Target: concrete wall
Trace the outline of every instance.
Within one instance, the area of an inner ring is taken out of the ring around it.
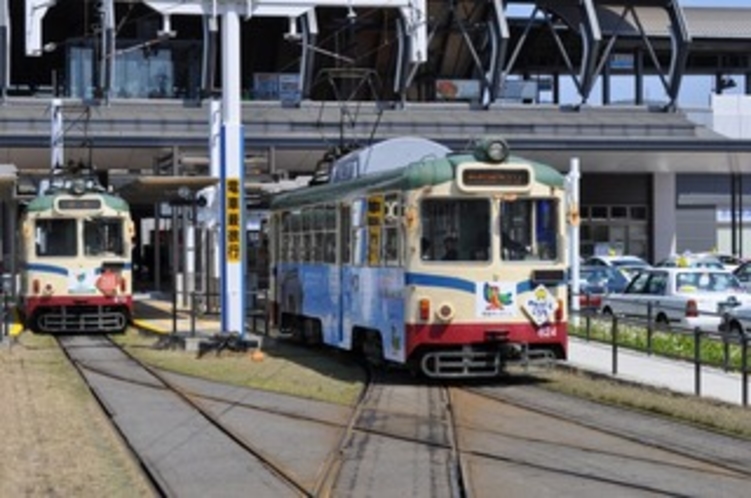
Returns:
[[[733,139],[751,139],[751,96],[747,95],[719,95],[713,94],[711,101],[713,117],[712,127],[714,131]]]

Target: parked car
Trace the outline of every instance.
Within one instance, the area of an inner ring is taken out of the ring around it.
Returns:
[[[630,280],[639,270],[652,267],[647,261],[640,257],[632,255],[601,256],[591,256],[585,259],[583,265],[588,266],[599,266],[612,267],[616,268],[623,273],[626,278]]]
[[[728,331],[732,335],[751,334],[751,306],[746,305],[742,305],[727,310],[724,315],[718,328],[720,332]]]
[[[673,327],[692,330],[698,327],[702,330],[716,332],[719,327],[723,314],[733,307],[751,305],[751,296],[732,273],[723,269],[705,268],[661,267],[642,271],[633,279],[622,293],[614,293],[602,297],[602,313],[638,319],[647,319],[651,311],[651,318],[659,326],[666,328]]]
[[[705,257],[714,258],[718,260],[722,264],[724,268],[730,271],[734,271],[736,269],[746,261],[739,257],[729,254],[716,252],[711,252],[697,253],[696,256],[699,257]]]
[[[602,296],[615,292],[623,292],[628,285],[629,281],[617,268],[609,266],[583,266],[579,268],[580,280],[580,286],[579,301],[580,309],[599,309],[602,301]]]
[[[686,253],[684,254],[675,254],[667,257],[655,264],[654,267],[665,268],[700,268],[725,269],[724,265],[716,256],[706,253]]]
[[[746,261],[735,269],[733,273],[736,277],[747,290],[751,290],[751,261]]]

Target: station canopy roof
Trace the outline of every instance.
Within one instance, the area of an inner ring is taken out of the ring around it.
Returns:
[[[127,181],[117,189],[118,193],[132,205],[145,205],[150,204],[176,202],[188,200],[202,189],[218,184],[219,179],[209,176],[163,176],[142,176],[134,177],[131,181]]]

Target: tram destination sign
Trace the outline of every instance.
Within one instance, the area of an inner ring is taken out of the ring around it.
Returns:
[[[101,209],[101,201],[97,199],[60,199],[58,202],[58,210],[96,210]]]
[[[532,173],[530,169],[526,167],[467,167],[460,170],[459,182],[461,187],[466,190],[503,189],[517,191],[529,189],[532,181]]]

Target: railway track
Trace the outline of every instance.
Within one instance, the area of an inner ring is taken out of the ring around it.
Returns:
[[[262,442],[252,440],[253,424],[242,430],[242,424],[213,409],[211,399],[199,399],[174,382],[169,376],[139,361],[106,337],[100,336],[70,337],[59,338],[61,346],[79,371],[139,460],[161,496],[203,496],[220,494],[224,496],[246,496],[249,492],[255,496],[315,496],[316,478],[317,463],[302,468],[300,461],[282,462],[266,450]],[[324,431],[324,436],[331,438],[331,432]]]
[[[728,438],[708,444],[706,432],[676,424],[670,432],[646,415],[594,404],[537,389],[533,385],[489,384],[473,386],[427,383],[393,372],[374,372],[355,407],[344,407],[228,385],[154,369],[141,363],[104,337],[62,337],[60,343],[75,364],[163,496],[195,496],[220,493],[224,496],[377,496],[434,497],[549,496],[554,489],[556,496],[675,496],[703,495],[742,496],[751,482],[751,452],[745,444]],[[665,431],[661,442],[649,433]],[[697,451],[698,440],[704,447]]]

